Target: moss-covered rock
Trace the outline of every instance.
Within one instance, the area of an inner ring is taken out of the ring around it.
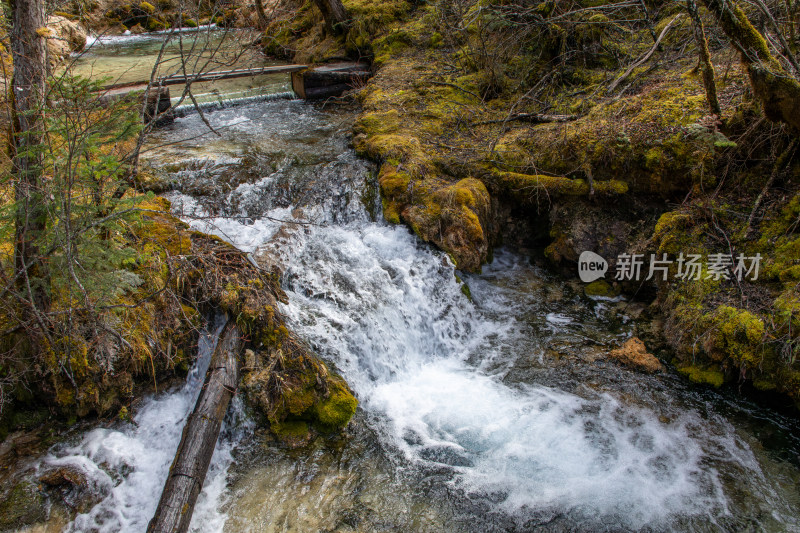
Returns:
[[[325,364],[311,355],[300,343],[290,337],[284,340],[280,348],[269,352],[263,351],[255,356],[255,364],[243,375],[243,389],[250,405],[267,421],[273,433],[281,439],[296,442],[306,442],[309,438],[306,434],[311,431],[326,433],[342,431],[355,413],[358,402],[342,378],[330,372]]]
[[[279,441],[290,448],[299,448],[308,444],[313,439],[313,432],[308,423],[302,420],[288,420],[281,423],[276,423],[271,426],[272,431]]]
[[[321,428],[330,431],[338,431],[345,427],[355,413],[358,403],[356,399],[345,383],[341,378],[335,379],[334,377],[329,385],[328,396],[314,406],[314,413],[316,420]]]
[[[586,296],[604,298],[612,298],[619,295],[619,290],[603,279],[601,279],[590,283],[585,286],[584,289]]]
[[[46,511],[46,502],[44,494],[40,491],[35,483],[27,480],[22,480],[15,484],[7,494],[3,495],[3,499],[0,505],[0,531],[14,530],[43,521],[47,518]]]

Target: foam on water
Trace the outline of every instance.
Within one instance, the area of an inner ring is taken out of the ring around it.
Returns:
[[[339,364],[367,410],[376,414],[390,445],[399,449],[406,458],[424,465],[453,467],[452,485],[477,495],[500,494],[503,507],[510,512],[549,509],[610,518],[635,527],[679,513],[720,513],[726,502],[713,469],[703,468],[704,452],[689,430],[690,419],[661,423],[655,414],[624,404],[607,393],[586,398],[539,385],[512,387],[466,362],[470,352],[492,349],[515,332],[513,317],[502,323],[488,321],[462,296],[449,264],[442,256],[420,245],[406,230],[371,224],[364,226],[314,229],[304,235],[304,243],[286,267],[290,302],[287,311],[296,327]],[[567,325],[572,319],[548,316],[548,322]]]
[[[55,466],[69,466],[78,469],[85,474],[94,492],[106,496],[86,514],[79,514],[67,530],[77,532],[99,532],[144,531],[153,516],[188,415],[194,406],[218,336],[224,324],[218,321],[212,333],[201,336],[197,361],[183,388],[147,399],[137,411],[132,423],[113,429],[100,428],[86,433],[78,444],[55,448],[39,465],[40,470]],[[220,438],[215,449],[205,483],[194,512],[191,531],[222,531],[224,516],[215,511],[223,499],[226,471],[232,460],[231,452],[237,439],[229,437],[236,425],[239,431],[249,423],[235,415],[241,412],[240,400],[236,400],[222,433],[229,436]]]
[[[371,221],[362,203],[362,193],[371,184],[367,165],[357,160],[322,113],[296,101],[218,111],[208,116],[215,126],[228,125],[214,141],[191,140],[153,153],[164,161],[209,159],[209,167],[225,174],[241,157],[264,157],[270,164],[255,167],[255,175],[215,200],[224,205],[212,209],[206,201],[176,192],[170,195],[174,208],[195,228],[217,234],[257,257],[266,255],[279,264],[289,304],[283,307],[292,328],[334,363],[354,389],[388,459],[399,470],[443,483],[457,503],[486,502],[490,511],[520,518],[558,516],[590,530],[627,528],[686,529],[714,524],[740,509],[796,527],[795,503],[766,478],[749,444],[725,418],[695,402],[655,409],[679,396],[663,383],[631,375],[630,394],[578,380],[571,387],[527,377],[512,379],[513,369],[538,361],[544,367],[546,340],[576,339],[578,344],[598,344],[583,327],[590,321],[600,330],[617,300],[599,302],[558,296],[549,304],[540,289],[541,275],[519,256],[501,252],[481,276],[464,276],[471,285],[474,303],[464,296],[450,260],[402,227]],[[185,419],[197,392],[192,380],[184,390],[150,399],[138,411],[133,426],[91,431],[79,444],[55,451],[46,462],[80,464],[106,498],[92,510],[76,519],[72,530],[143,530],[153,513]],[[218,509],[226,497],[226,474],[236,434],[219,441],[193,521],[197,530],[220,531],[226,518]],[[161,134],[164,142],[177,133],[192,138],[203,125],[198,117],[186,117]],[[628,332],[603,332],[606,342],[618,343]],[[617,376],[625,372],[613,367],[605,371]],[[311,164],[300,158],[312,151]],[[294,479],[291,467],[284,477]]]
[[[279,260],[290,304],[284,308],[294,330],[309,340],[317,351],[333,360],[352,386],[389,453],[396,454],[400,468],[446,470],[449,487],[472,498],[488,498],[496,508],[513,515],[562,515],[582,524],[669,527],[698,518],[705,525],[729,514],[730,502],[719,469],[733,469],[753,482],[746,489],[764,502],[780,499],[766,481],[749,446],[725,420],[679,407],[666,418],[611,391],[586,388],[571,392],[533,382],[513,383],[504,378],[509,366],[488,364],[510,357],[511,363],[532,356],[542,361],[541,350],[534,354],[519,353],[525,331],[518,318],[526,312],[542,312],[544,334],[582,337],[582,323],[588,316],[601,321],[619,299],[596,302],[588,312],[584,303],[558,304],[551,311],[519,300],[527,294],[488,286],[484,278],[474,278],[473,295],[484,304],[478,307],[463,296],[449,259],[421,242],[405,228],[370,222],[356,194],[346,202],[330,203],[326,198],[342,188],[363,191],[368,175],[331,172],[313,184],[323,192],[322,200],[301,210],[262,203],[273,192],[282,170],[253,183],[240,185],[226,200],[242,217],[188,219],[194,227],[220,235],[248,252],[266,251]],[[509,279],[531,275],[521,262],[501,257],[498,263]],[[171,200],[196,214],[203,212],[192,199],[175,193]],[[245,137],[264,124],[261,116],[247,122]],[[248,205],[268,205],[262,216],[254,216]],[[306,225],[285,224],[296,217]],[[220,122],[234,119],[236,114],[219,117]]]

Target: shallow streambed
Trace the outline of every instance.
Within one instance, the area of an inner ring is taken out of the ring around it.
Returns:
[[[585,298],[580,288],[555,278],[512,250],[501,250],[480,275],[460,275],[473,296],[469,300],[447,256],[424,244],[404,227],[387,225],[381,218],[372,165],[356,157],[349,146],[351,112],[326,110],[297,101],[276,101],[222,110],[207,116],[220,135],[208,134],[199,116],[183,117],[150,138],[146,162],[170,187],[174,210],[192,225],[228,239],[268,266],[280,268],[289,303],[284,308],[293,329],[340,370],[359,397],[361,407],[345,435],[318,439],[305,449],[288,450],[256,429],[245,411],[234,409],[229,417],[192,525],[195,531],[525,531],[539,526],[552,531],[640,530],[677,531],[800,530],[798,422],[717,392],[691,387],[672,372],[651,377],[620,367],[605,356],[632,332],[632,303]],[[136,414],[135,423],[93,432],[52,450],[45,462],[66,462],[80,466],[107,496],[71,524],[71,530],[142,531],[152,512],[195,390],[191,384],[149,400]]]

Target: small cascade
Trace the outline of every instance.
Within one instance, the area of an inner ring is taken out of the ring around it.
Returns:
[[[327,474],[352,486],[370,487],[369,477],[404,473],[390,491],[408,496],[407,506],[419,507],[418,497],[442,499],[459,530],[503,530],[531,523],[552,523],[561,527],[699,530],[747,524],[752,509],[758,509],[763,523],[798,525],[793,509],[798,499],[764,470],[776,467],[709,400],[695,397],[677,378],[644,376],[604,360],[607,352],[631,335],[623,299],[591,300],[512,252],[499,251],[482,275],[463,275],[475,300],[468,300],[447,256],[423,243],[403,226],[390,226],[369,216],[375,177],[346,150],[336,157],[314,157],[344,144],[334,142],[337,126],[307,103],[274,103],[224,110],[210,117],[214,125],[228,125],[214,148],[225,158],[206,154],[207,164],[183,177],[233,170],[245,156],[269,162],[247,171],[247,179],[214,201],[177,192],[170,195],[175,210],[197,229],[217,234],[256,256],[277,262],[290,303],[283,308],[293,329],[336,365],[357,393],[369,427],[374,431],[385,458],[394,467],[375,473],[375,464],[353,465],[345,473],[335,470]],[[315,465],[301,475],[272,471],[267,479],[244,478],[243,482],[269,500],[274,492],[310,491],[307,497],[324,501],[328,496],[317,492]],[[397,502],[376,504],[393,498],[382,487],[372,487],[334,496],[342,507],[368,506],[376,521],[395,515]],[[232,490],[251,504],[231,502],[230,516],[247,516],[280,532],[280,517],[293,512],[292,501],[281,502],[272,514],[258,506],[258,496],[240,493],[235,484]],[[320,121],[317,134],[292,147],[284,139],[303,139],[309,119]],[[334,527],[340,509],[326,507],[328,514],[310,528]],[[201,125],[197,117],[186,117],[184,134]],[[393,517],[396,527],[411,528],[413,522]],[[290,471],[300,467],[287,459],[284,465]],[[272,479],[285,480],[286,486],[274,486]]]
[[[120,423],[113,428],[99,428],[88,432],[77,444],[56,446],[38,465],[40,470],[61,466],[77,469],[86,477],[93,491],[104,497],[86,513],[78,515],[68,528],[70,532],[99,532],[144,531],[154,512],[187,417],[193,408],[219,335],[225,323],[224,317],[217,317],[209,329],[201,334],[198,345],[198,357],[183,386],[176,390],[159,394],[145,400],[129,423]],[[231,452],[242,433],[247,432],[250,423],[243,415],[241,400],[236,398],[229,411],[221,437],[217,444],[204,486],[194,513],[192,530],[206,532],[221,531],[225,519],[216,511],[224,496],[226,471],[232,460]]]
[[[296,98],[296,95],[290,91],[274,93],[260,94],[250,96],[232,97],[228,95],[215,101],[200,102],[196,107],[194,104],[186,104],[175,107],[171,109],[170,114],[177,118],[184,117],[199,110],[204,112],[230,108],[237,106],[277,100],[291,100]]]
[[[395,530],[402,531],[616,530],[691,531],[800,529],[798,424],[720,393],[690,387],[672,373],[650,376],[621,367],[606,356],[632,333],[627,301],[588,299],[580,288],[553,277],[513,251],[499,250],[480,275],[457,273],[447,256],[424,243],[405,227],[383,223],[373,166],[355,156],[349,143],[353,116],[328,112],[293,99],[220,106],[208,119],[219,135],[211,135],[200,116],[189,114],[153,134],[143,156],[154,171],[168,174],[174,211],[195,229],[219,235],[279,272],[290,302],[282,308],[292,328],[348,380],[361,404],[346,437],[317,440],[305,450],[288,450],[278,443],[261,442],[244,450],[243,467],[233,463],[231,452],[252,427],[238,400],[229,412],[191,527],[199,531]],[[143,531],[153,512],[215,338],[216,324],[204,338],[196,369],[183,388],[145,400],[131,423],[88,432],[79,443],[55,447],[42,464],[80,467],[104,498],[70,525],[73,531]]]

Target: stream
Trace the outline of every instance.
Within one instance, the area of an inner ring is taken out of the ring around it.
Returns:
[[[800,423],[727,393],[691,386],[676,374],[644,375],[616,365],[605,355],[631,335],[637,304],[620,299],[588,299],[579,285],[557,278],[514,250],[500,249],[481,274],[457,274],[446,255],[425,244],[405,227],[382,221],[373,164],[356,157],[349,144],[353,111],[328,109],[293,99],[229,107],[206,115],[219,135],[212,134],[197,114],[178,119],[149,138],[145,163],[170,184],[173,210],[196,229],[222,236],[269,267],[278,267],[290,302],[282,307],[291,327],[347,379],[361,404],[345,435],[317,439],[304,449],[291,450],[263,436],[238,399],[228,413],[192,523],[192,531],[245,532],[376,531],[703,531],[800,531]],[[143,531],[154,511],[187,414],[192,407],[221,323],[215,323],[202,338],[198,359],[186,385],[144,401],[131,423],[90,431],[76,441],[54,447],[42,463],[79,466],[105,496],[65,528],[70,531]],[[144,37],[108,45],[142,51]],[[93,51],[92,60],[112,56]],[[272,91],[286,90],[276,79]],[[471,300],[461,289],[467,283]]]

